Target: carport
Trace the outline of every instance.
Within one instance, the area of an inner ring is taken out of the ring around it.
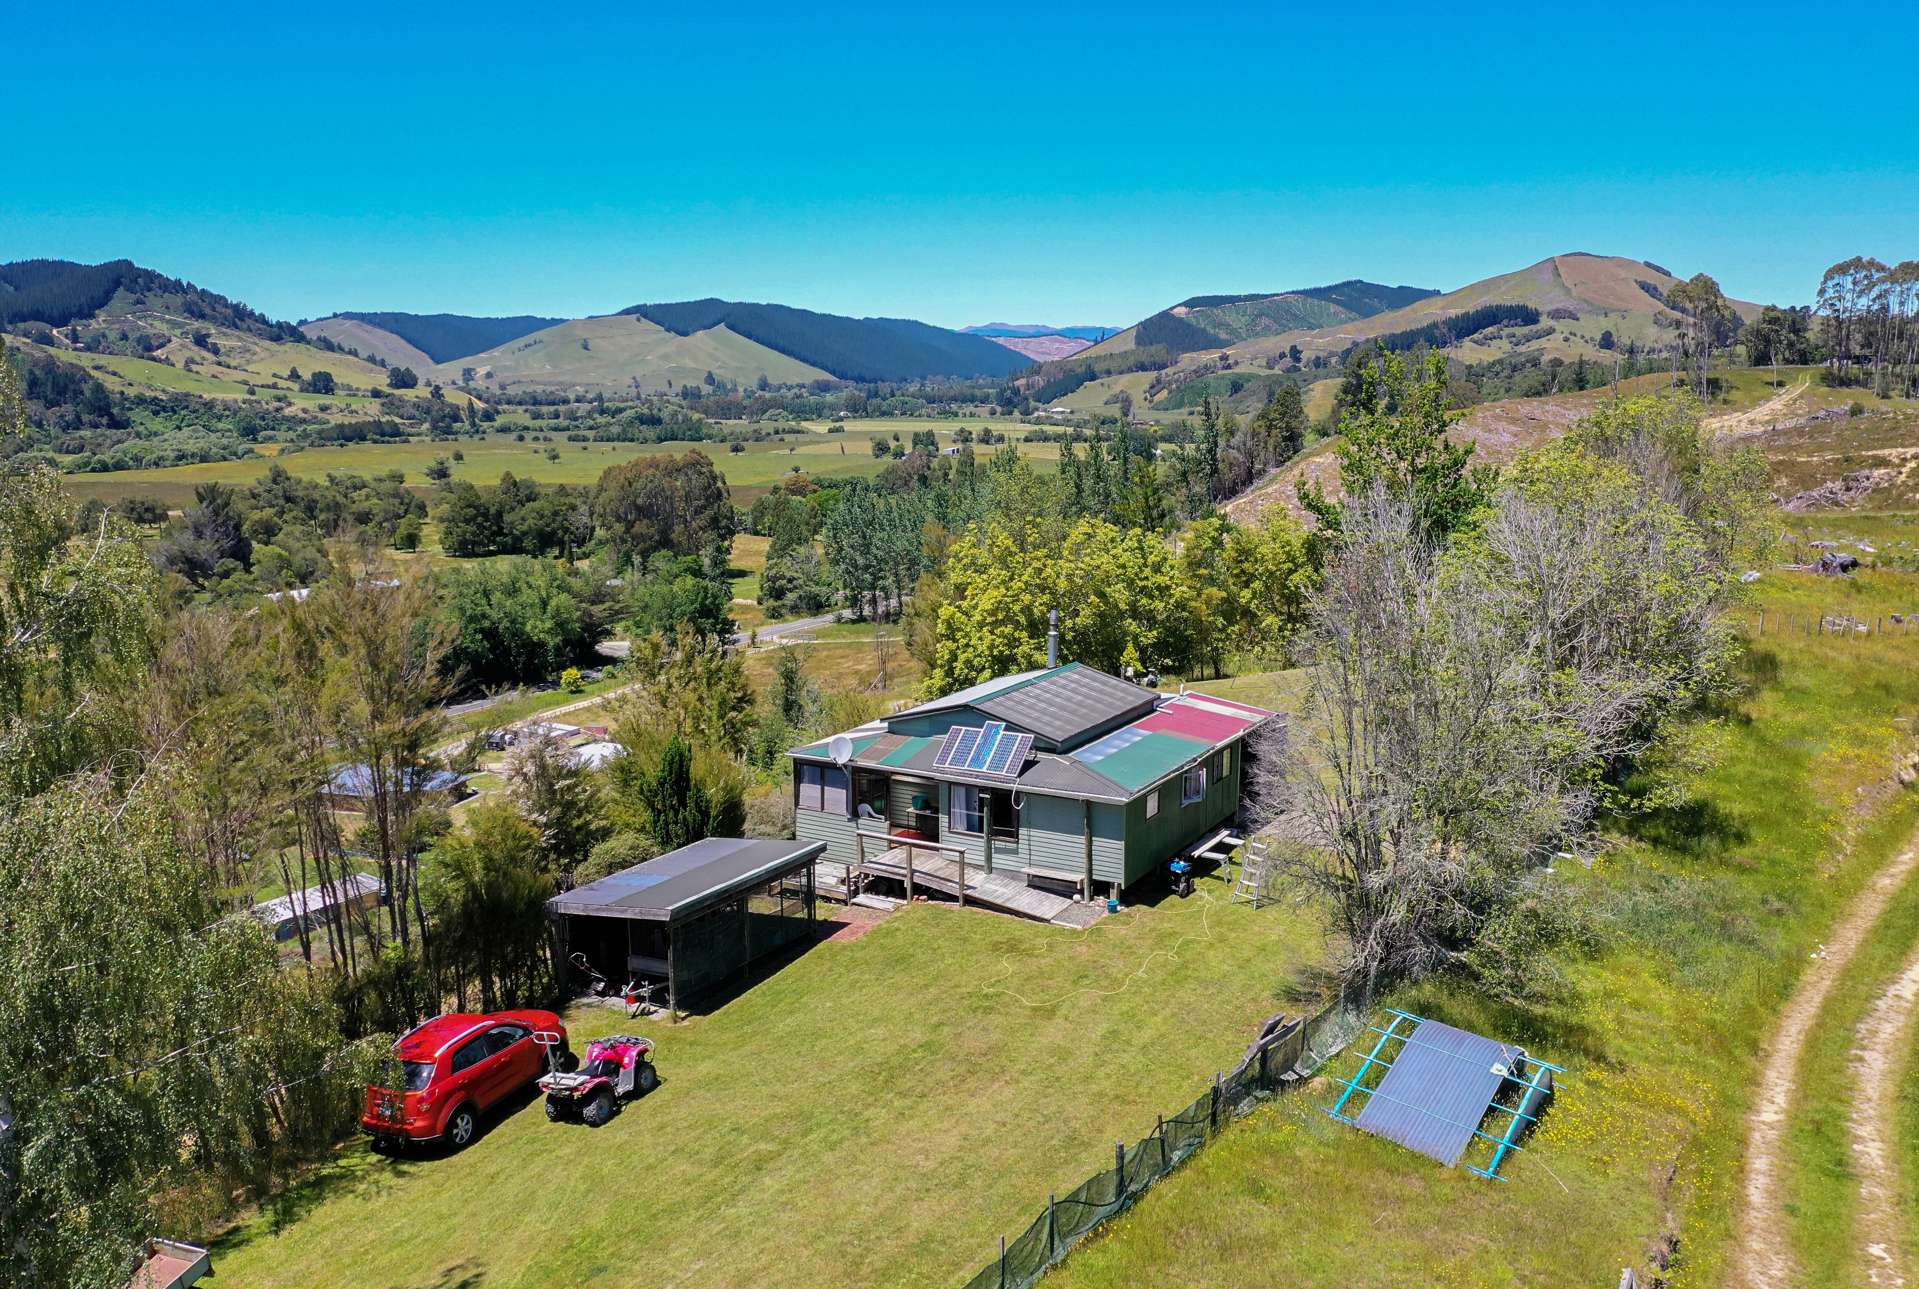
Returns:
[[[614,982],[645,976],[666,981],[668,1007],[675,1009],[813,932],[815,916],[815,862],[826,846],[823,842],[708,838],[549,899],[562,972],[575,951]]]

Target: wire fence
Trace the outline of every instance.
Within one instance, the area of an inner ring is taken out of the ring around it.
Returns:
[[[1227,1125],[1279,1092],[1304,1085],[1308,1078],[1365,1029],[1368,1012],[1341,1001],[1305,1019],[1272,1019],[1236,1070],[1219,1076],[1196,1101],[1174,1115],[1159,1117],[1151,1133],[1131,1144],[1116,1142],[1112,1166],[1094,1174],[1066,1195],[1052,1195],[1033,1222],[1010,1242],[1002,1237],[996,1257],[966,1282],[965,1289],[1027,1289],[1098,1226],[1123,1212]]]
[[[1882,636],[1919,638],[1919,613],[1897,613],[1867,616],[1859,616],[1841,609],[1818,611],[1794,611],[1764,610],[1744,614],[1738,619],[1753,637],[1808,636],[1826,635],[1854,639]]]

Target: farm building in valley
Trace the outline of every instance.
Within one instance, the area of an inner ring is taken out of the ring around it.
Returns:
[[[276,941],[295,939],[302,920],[310,931],[321,928],[334,908],[346,912],[369,909],[380,902],[381,888],[378,878],[366,873],[355,873],[329,883],[318,885],[255,905],[253,915],[264,924]]]
[[[366,764],[356,763],[341,767],[328,781],[324,793],[329,805],[336,810],[364,811],[375,794],[376,776]],[[404,781],[395,775],[395,783],[403,782],[416,791],[424,801],[434,804],[451,805],[472,794],[465,777],[447,769],[410,770]]]
[[[937,843],[987,873],[1022,874],[1029,885],[1072,889],[1082,897],[1131,886],[1235,819],[1240,806],[1247,737],[1275,716],[1267,710],[1195,692],[1161,694],[1076,662],[992,680],[906,710],[828,740],[793,749],[796,837],[823,843],[829,860],[852,865],[867,849],[856,834]]]

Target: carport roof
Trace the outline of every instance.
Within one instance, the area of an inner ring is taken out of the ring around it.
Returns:
[[[812,862],[826,849],[823,842],[707,838],[547,900],[549,913],[675,922]]]

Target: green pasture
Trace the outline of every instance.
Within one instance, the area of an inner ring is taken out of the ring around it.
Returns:
[[[874,477],[889,461],[872,456],[871,441],[898,433],[909,444],[912,430],[935,428],[943,447],[953,440],[943,421],[850,422],[844,434],[796,426],[779,440],[745,444],[742,453],[729,452],[725,444],[686,442],[655,444],[565,442],[562,424],[535,433],[552,433],[554,442],[516,442],[509,432],[445,442],[416,439],[304,448],[279,454],[164,468],[64,476],[67,488],[78,499],[97,497],[108,501],[132,495],[157,495],[176,507],[190,502],[196,485],[214,481],[243,485],[258,479],[275,459],[296,475],[320,477],[332,472],[372,475],[397,468],[412,486],[428,487],[424,470],[438,458],[448,458],[454,478],[485,485],[496,483],[503,471],[548,484],[594,484],[606,468],[642,456],[700,451],[712,457],[737,504],[744,505],[782,480],[801,474],[813,477]],[[1019,444],[1021,452],[1045,468],[1058,460],[1056,443]],[[456,449],[464,460],[451,460]],[[548,460],[549,447],[559,459]]]
[[[1885,781],[1895,751],[1908,747],[1919,702],[1919,639],[1769,635],[1754,642],[1744,668],[1747,693],[1704,732],[1711,760],[1672,805],[1617,823],[1613,847],[1592,866],[1562,864],[1570,893],[1594,913],[1593,949],[1568,956],[1564,986],[1543,979],[1521,999],[1504,1002],[1443,979],[1396,995],[1395,1004],[1512,1041],[1568,1068],[1554,1106],[1500,1183],[1452,1169],[1331,1120],[1323,1113],[1358,1060],[1350,1051],[1326,1077],[1237,1126],[1080,1251],[1052,1278],[1069,1289],[1126,1285],[1529,1286],[1614,1283],[1628,1263],[1647,1276],[1649,1251],[1674,1242],[1674,1288],[1725,1284],[1733,1252],[1751,1083],[1779,1006],[1828,923],[1919,824],[1919,799],[1904,791],[1862,815],[1860,790]],[[1796,1121],[1790,1200],[1799,1214],[1793,1234],[1806,1255],[1830,1256],[1842,1245],[1852,1192],[1833,1130],[1842,1102],[1847,1011],[1832,1020]],[[1760,602],[1773,617],[1841,605],[1866,618],[1912,602],[1919,579],[1879,572],[1848,581],[1768,574]],[[1919,929],[1913,898],[1884,928],[1892,945],[1857,968],[1861,979],[1881,978]],[[1919,1158],[1918,1110],[1902,1122],[1904,1158]],[[1823,1283],[1854,1283],[1841,1263]]]

